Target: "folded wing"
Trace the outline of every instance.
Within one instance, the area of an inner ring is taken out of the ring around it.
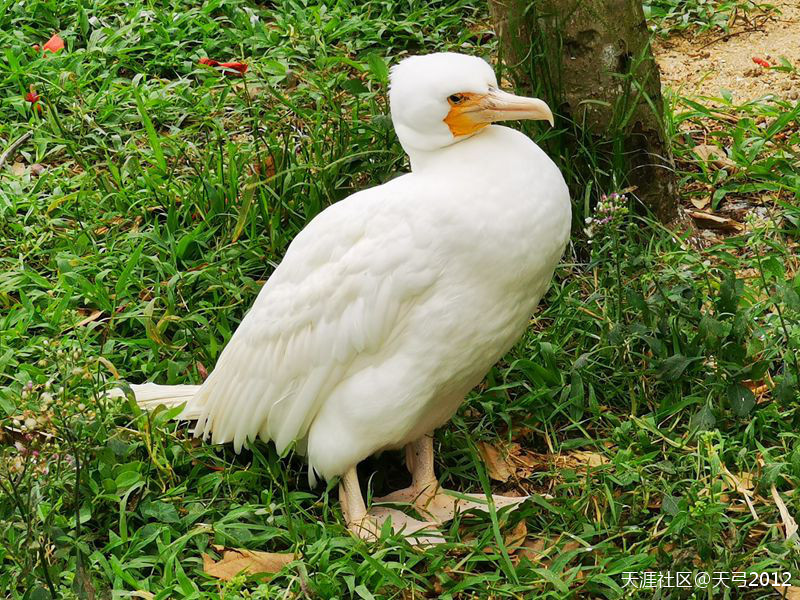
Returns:
[[[248,438],[273,439],[280,453],[295,440],[302,446],[310,425],[328,396],[348,374],[354,359],[362,353],[381,354],[393,336],[402,331],[406,317],[417,301],[430,289],[437,277],[436,268],[403,212],[382,208],[371,212],[372,202],[387,202],[385,194],[379,200],[359,194],[323,212],[298,235],[280,266],[276,269],[220,356],[217,366],[186,408],[200,414],[195,433],[218,443],[233,442],[237,453]]]

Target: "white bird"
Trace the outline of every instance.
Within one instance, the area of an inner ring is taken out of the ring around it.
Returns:
[[[542,150],[523,133],[491,123],[517,119],[554,120],[549,107],[539,99],[519,97],[500,90],[493,69],[483,59],[450,52],[406,58],[391,70],[390,110],[396,133],[410,159],[411,171],[382,185],[358,192],[324,210],[297,235],[222,353],[213,372],[202,385],[159,386],[151,383],[131,386],[139,403],[146,408],[187,403],[180,418],[197,420],[195,434],[216,443],[232,442],[237,453],[249,439],[273,440],[281,453],[292,444],[308,459],[310,479],[340,477],[339,495],[347,525],[360,536],[372,539],[389,516],[395,529],[413,533],[451,518],[456,509],[485,507],[488,499],[476,495],[473,502],[457,499],[440,488],[433,469],[432,431],[450,419],[469,392],[521,336],[549,283],[569,237],[571,217],[569,194],[560,171]],[[382,499],[388,502],[411,502],[430,522],[417,521],[399,511],[377,506],[367,509],[358,482],[356,464],[376,452],[404,447],[413,485]],[[520,498],[493,498],[496,507],[517,503]]]

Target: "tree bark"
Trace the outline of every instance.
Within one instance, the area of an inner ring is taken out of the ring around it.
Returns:
[[[566,152],[579,163],[578,170],[593,169],[611,174],[610,181],[600,182],[594,173],[578,174],[578,182],[634,187],[632,194],[664,222],[673,219],[677,211],[677,191],[673,161],[665,128],[659,70],[651,51],[648,32],[640,0],[489,0],[490,8],[504,60],[518,84],[551,103],[558,115],[569,119],[573,125],[567,132]]]

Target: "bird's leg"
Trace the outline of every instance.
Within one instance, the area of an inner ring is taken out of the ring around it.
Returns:
[[[426,434],[419,439],[405,446],[406,466],[413,477],[411,486],[391,493],[381,498],[376,498],[374,502],[411,503],[418,507],[423,507],[437,493],[439,485],[434,471],[433,434]]]
[[[342,511],[349,529],[363,539],[373,540],[378,538],[379,530],[377,523],[367,515],[367,511],[360,488],[356,467],[354,466],[341,476],[339,483],[339,498]]]
[[[434,471],[433,434],[428,434],[406,446],[406,463],[412,475],[412,483],[410,487],[392,493],[384,497],[375,499],[376,502],[399,503],[411,503],[424,517],[430,517],[435,523],[443,523],[452,519],[456,513],[474,509],[489,512],[489,502],[484,494],[467,494],[450,491],[440,488]],[[492,501],[497,509],[508,506],[520,505],[527,497],[512,497],[492,495]]]
[[[339,495],[340,503],[348,528],[363,539],[371,541],[379,538],[382,524],[390,518],[393,530],[409,536],[409,541],[413,544],[422,545],[443,542],[443,538],[434,530],[431,535],[416,535],[423,530],[432,529],[435,524],[417,520],[397,510],[381,507],[375,507],[367,511],[360,488],[356,467],[352,467],[340,478],[339,487]]]

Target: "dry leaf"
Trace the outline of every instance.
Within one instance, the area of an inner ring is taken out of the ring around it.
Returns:
[[[136,598],[140,598],[146,600],[152,600],[156,597],[153,593],[141,590],[130,592],[129,597]]]
[[[521,520],[513,529],[504,536],[504,543],[509,553],[512,554],[521,548],[527,536],[527,529],[525,521]]]
[[[26,169],[24,164],[20,162],[15,162],[10,166],[11,171],[15,176],[22,177],[25,173]]]
[[[115,379],[121,379],[119,373],[113,364],[106,358],[101,356],[97,359],[99,363],[103,364],[111,373]]]
[[[203,381],[205,381],[208,377],[208,373],[207,369],[202,362],[198,361],[196,361],[196,366],[198,373]]]
[[[547,538],[531,540],[525,541],[519,555],[526,557],[533,563],[539,563],[546,567],[549,567],[554,557],[581,548],[581,544],[571,539],[558,547],[559,540],[554,540]]]
[[[549,546],[550,540],[539,538],[541,539],[529,540],[525,541],[520,555],[527,557],[532,562],[539,562],[542,557],[544,556],[546,548]]]
[[[527,529],[525,521],[521,520],[513,529],[504,533],[503,539],[504,545],[509,555],[513,555],[526,545]],[[496,552],[496,548],[492,546],[487,546],[482,550],[488,554],[492,554]],[[472,541],[476,537],[469,532],[463,539],[463,541]]]
[[[203,554],[203,564],[204,572],[219,579],[227,581],[245,571],[248,575],[260,574],[273,574],[278,572],[285,566],[296,559],[293,553],[272,553],[230,548],[215,545],[214,549],[222,554],[222,558],[217,562],[207,554]]]
[[[770,396],[771,386],[769,385],[762,379],[757,381],[747,380],[742,381],[742,385],[746,386],[755,395],[757,404],[761,404],[770,400]]]
[[[792,539],[798,533],[798,525],[794,518],[792,517],[774,485],[771,485],[771,493],[774,501],[778,508],[784,526],[785,534],[787,541]],[[796,545],[800,545],[797,539],[793,540]]]
[[[774,589],[779,593],[780,597],[786,600],[800,600],[800,587],[794,586],[790,586],[786,587],[773,585]]]
[[[501,455],[501,451],[489,443],[483,442],[479,442],[478,449],[487,467],[488,474],[491,479],[502,482],[506,482],[513,475],[513,471],[505,458]]]
[[[701,144],[691,149],[695,155],[702,161],[720,169],[736,169],[736,163],[728,157],[724,150],[712,144]]]
[[[696,208],[701,210],[707,207],[710,203],[710,199],[707,195],[703,197],[692,197],[691,202]]]
[[[732,219],[701,211],[686,211],[696,222],[698,226],[702,228],[719,230],[727,232],[740,232],[744,230],[744,225]]]
[[[585,465],[591,467],[597,467],[603,465],[608,464],[608,460],[605,456],[595,452],[587,451],[574,451],[563,457],[572,466],[580,466]]]
[[[724,464],[722,470],[724,476],[723,481],[728,484],[739,493],[741,494],[754,520],[758,521],[759,519],[752,499],[754,486],[753,483],[753,476],[749,473],[745,472],[741,472],[737,475],[732,474]]]
[[[102,310],[94,310],[91,314],[86,317],[75,325],[76,328],[84,326],[98,319],[102,314]]]
[[[560,455],[539,453],[528,451],[518,443],[514,442],[506,445],[501,449],[485,442],[480,442],[478,446],[479,451],[487,467],[488,474],[493,480],[504,482],[515,476],[521,478],[527,477],[534,472],[546,471],[554,467],[558,469],[568,468],[581,471],[607,464],[608,460],[605,456],[596,452],[579,450]]]

